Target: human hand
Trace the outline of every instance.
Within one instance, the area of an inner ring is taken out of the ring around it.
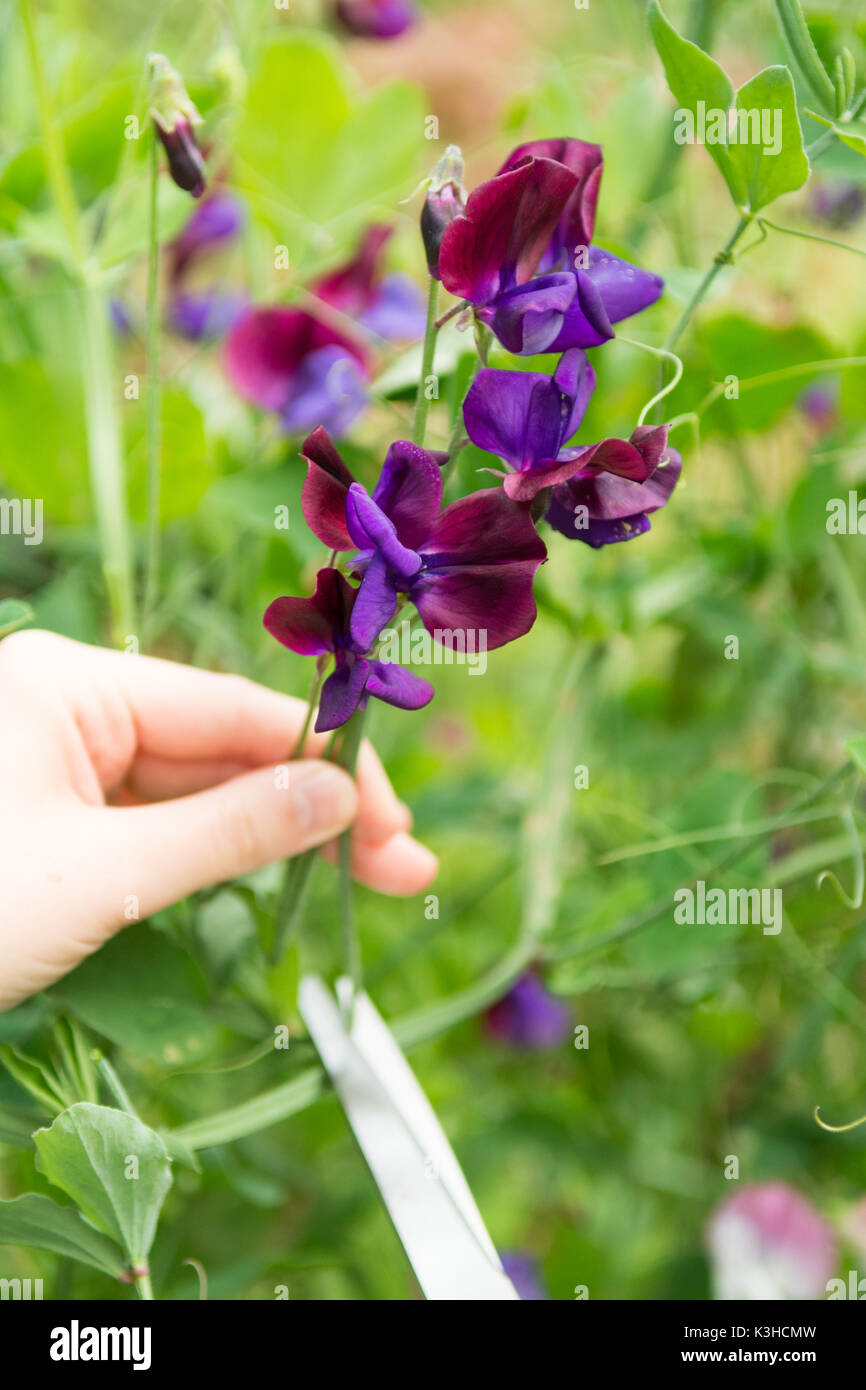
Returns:
[[[408,834],[411,813],[398,799],[374,750],[362,745],[356,786],[346,772],[314,757],[323,750],[325,736],[310,736],[301,762],[288,764],[288,776],[278,780],[274,766],[284,765],[303,725],[306,705],[239,677],[205,672],[171,662],[91,647],[45,632],[27,630],[0,642],[0,855],[2,870],[0,918],[0,1010],[8,1008],[60,978],[129,922],[128,903],[134,901],[140,920],[192,893],[332,840],[353,822],[353,872],[360,881],[385,894],[422,892],[436,872],[436,857]]]

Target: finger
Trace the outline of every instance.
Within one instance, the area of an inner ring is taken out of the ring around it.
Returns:
[[[286,786],[275,768],[259,769],[195,795],[153,805],[93,811],[86,820],[79,815],[77,874],[99,880],[99,909],[93,913],[105,935],[128,920],[127,904],[133,899],[142,919],[198,890],[240,876],[333,839],[352,822],[357,810],[357,791],[347,773],[327,763],[306,761],[291,765]]]
[[[154,802],[189,795],[218,785],[253,769],[243,763],[215,760],[182,760],[160,759],[143,755],[135,760],[125,781],[123,790],[131,794],[137,801]]]
[[[438,871],[438,859],[428,848],[404,832],[398,832],[379,842],[366,841],[353,831],[352,844],[352,874],[358,881],[378,892],[394,896],[410,896],[423,892],[435,878]],[[336,847],[329,844],[323,852],[332,863],[336,860]]]

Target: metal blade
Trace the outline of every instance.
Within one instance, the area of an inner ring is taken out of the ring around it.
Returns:
[[[343,1105],[349,1121],[424,1294],[428,1300],[515,1300],[519,1297],[504,1272],[464,1176],[433,1111],[390,1032],[366,995],[356,996],[352,1031],[349,1035],[335,998],[320,979],[309,975],[301,981],[298,1007]]]

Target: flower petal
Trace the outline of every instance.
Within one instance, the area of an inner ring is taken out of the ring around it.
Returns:
[[[543,374],[485,368],[478,373],[467,395],[463,408],[466,431],[475,446],[497,455],[517,469],[529,468],[535,463],[555,458],[560,446],[562,423],[562,397],[551,378]]]
[[[645,482],[633,482],[609,473],[593,474],[576,477],[554,489],[546,516],[547,523],[569,538],[582,540],[594,547],[631,539],[649,529],[648,516],[666,504],[681,473],[682,461],[677,451],[669,449],[665,460]]]
[[[636,267],[601,248],[593,247],[589,251],[588,268],[581,274],[590,280],[600,295],[607,316],[612,324],[639,312],[656,301],[664,291],[664,282],[661,277]]]
[[[636,482],[644,482],[653,474],[660,464],[667,445],[668,425],[656,427],[643,426],[636,429],[628,441],[612,437],[595,446],[591,461],[593,468],[605,471]]]
[[[316,732],[327,732],[345,724],[364,702],[365,687],[369,672],[369,662],[351,654],[340,662],[324,683],[320,695],[319,710],[315,726]]]
[[[400,666],[372,659],[369,664],[370,672],[366,686],[366,692],[387,703],[400,708],[413,710],[424,707],[434,698],[435,690],[430,682]]]
[[[576,247],[591,245],[600,183],[603,167],[603,156],[601,146],[571,138],[556,138],[527,142],[514,150],[502,168],[501,173],[514,167],[527,157],[547,158],[563,164],[577,176],[577,184],[568,200],[553,234],[545,260],[552,268],[566,256],[571,264]]]
[[[337,435],[344,435],[367,405],[369,397],[366,379],[357,361],[340,347],[333,345],[314,350],[304,357],[293,380],[290,395],[282,411],[283,426],[289,433],[297,433],[318,425]]]
[[[408,589],[426,628],[435,635],[435,630],[485,633],[487,649],[493,649],[526,633],[537,616],[531,588],[536,569],[546,558],[546,548],[536,532],[527,507],[511,502],[500,489],[481,490],[448,506],[422,549],[425,566]]]
[[[578,271],[569,273],[575,284],[575,292],[564,314],[557,334],[545,350],[562,352],[575,348],[587,348],[598,346],[614,337],[614,331],[599,289],[589,277],[586,271]]]
[[[415,548],[428,536],[440,512],[443,488],[441,466],[446,461],[447,455],[431,452],[407,441],[396,441],[390,447],[378,482],[372,495],[373,499],[393,523],[400,541],[407,547]]]
[[[263,622],[267,631],[285,646],[301,655],[320,655],[334,650],[348,634],[350,618],[357,592],[337,570],[323,567],[317,574],[315,594],[308,598],[282,597],[274,600],[265,613]]]
[[[382,554],[376,551],[366,567],[352,612],[350,628],[352,641],[357,650],[362,653],[369,651],[383,630],[393,620],[397,605],[397,590],[391,570]]]
[[[501,289],[525,282],[534,272],[562,212],[577,183],[576,176],[564,166],[548,159],[530,159],[525,163],[478,186],[469,197],[464,214],[454,219],[444,232],[438,265],[443,285],[452,293],[477,305],[488,303]]]
[[[421,567],[421,559],[417,552],[402,545],[393,522],[360,483],[353,483],[348,492],[346,504],[346,517],[348,530],[355,544],[363,551],[373,550],[382,556],[389,570],[402,579],[409,579]]]
[[[516,502],[529,503],[544,489],[553,487],[565,482],[594,461],[594,456],[598,446],[592,445],[585,448],[562,451],[557,459],[537,465],[528,470],[507,475],[502,482],[505,495]]]
[[[305,441],[300,454],[309,465],[302,491],[302,507],[305,519],[316,536],[331,548],[339,551],[352,550],[354,543],[346,526],[346,496],[354,478],[337,451],[325,429],[318,426]]]
[[[376,288],[367,307],[358,320],[369,332],[387,341],[412,341],[422,338],[425,330],[426,314],[423,294],[415,281],[405,274],[395,272],[384,277]]]
[[[576,276],[568,271],[535,278],[526,283],[503,292],[488,306],[480,310],[479,317],[490,326],[495,335],[507,350],[517,355],[531,355],[551,350],[551,344],[558,340],[566,316],[573,303],[578,286]],[[596,336],[595,341],[604,341]]]
[[[355,258],[313,283],[312,292],[317,296],[343,313],[356,318],[369,307],[374,297],[374,287],[379,277],[379,265],[383,249],[393,233],[393,227],[386,225],[374,225],[367,229]]]
[[[234,324],[226,340],[224,358],[227,373],[235,388],[243,397],[266,409],[282,411],[289,400],[295,376],[305,356],[321,347],[337,345],[364,366],[365,358],[357,345],[303,311],[284,307],[251,309]]]

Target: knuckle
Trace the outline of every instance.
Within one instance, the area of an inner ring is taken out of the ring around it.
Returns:
[[[257,822],[248,804],[242,798],[227,802],[221,806],[217,815],[214,837],[214,858],[221,867],[221,877],[226,878],[234,877],[258,866],[262,858],[262,836]]]

